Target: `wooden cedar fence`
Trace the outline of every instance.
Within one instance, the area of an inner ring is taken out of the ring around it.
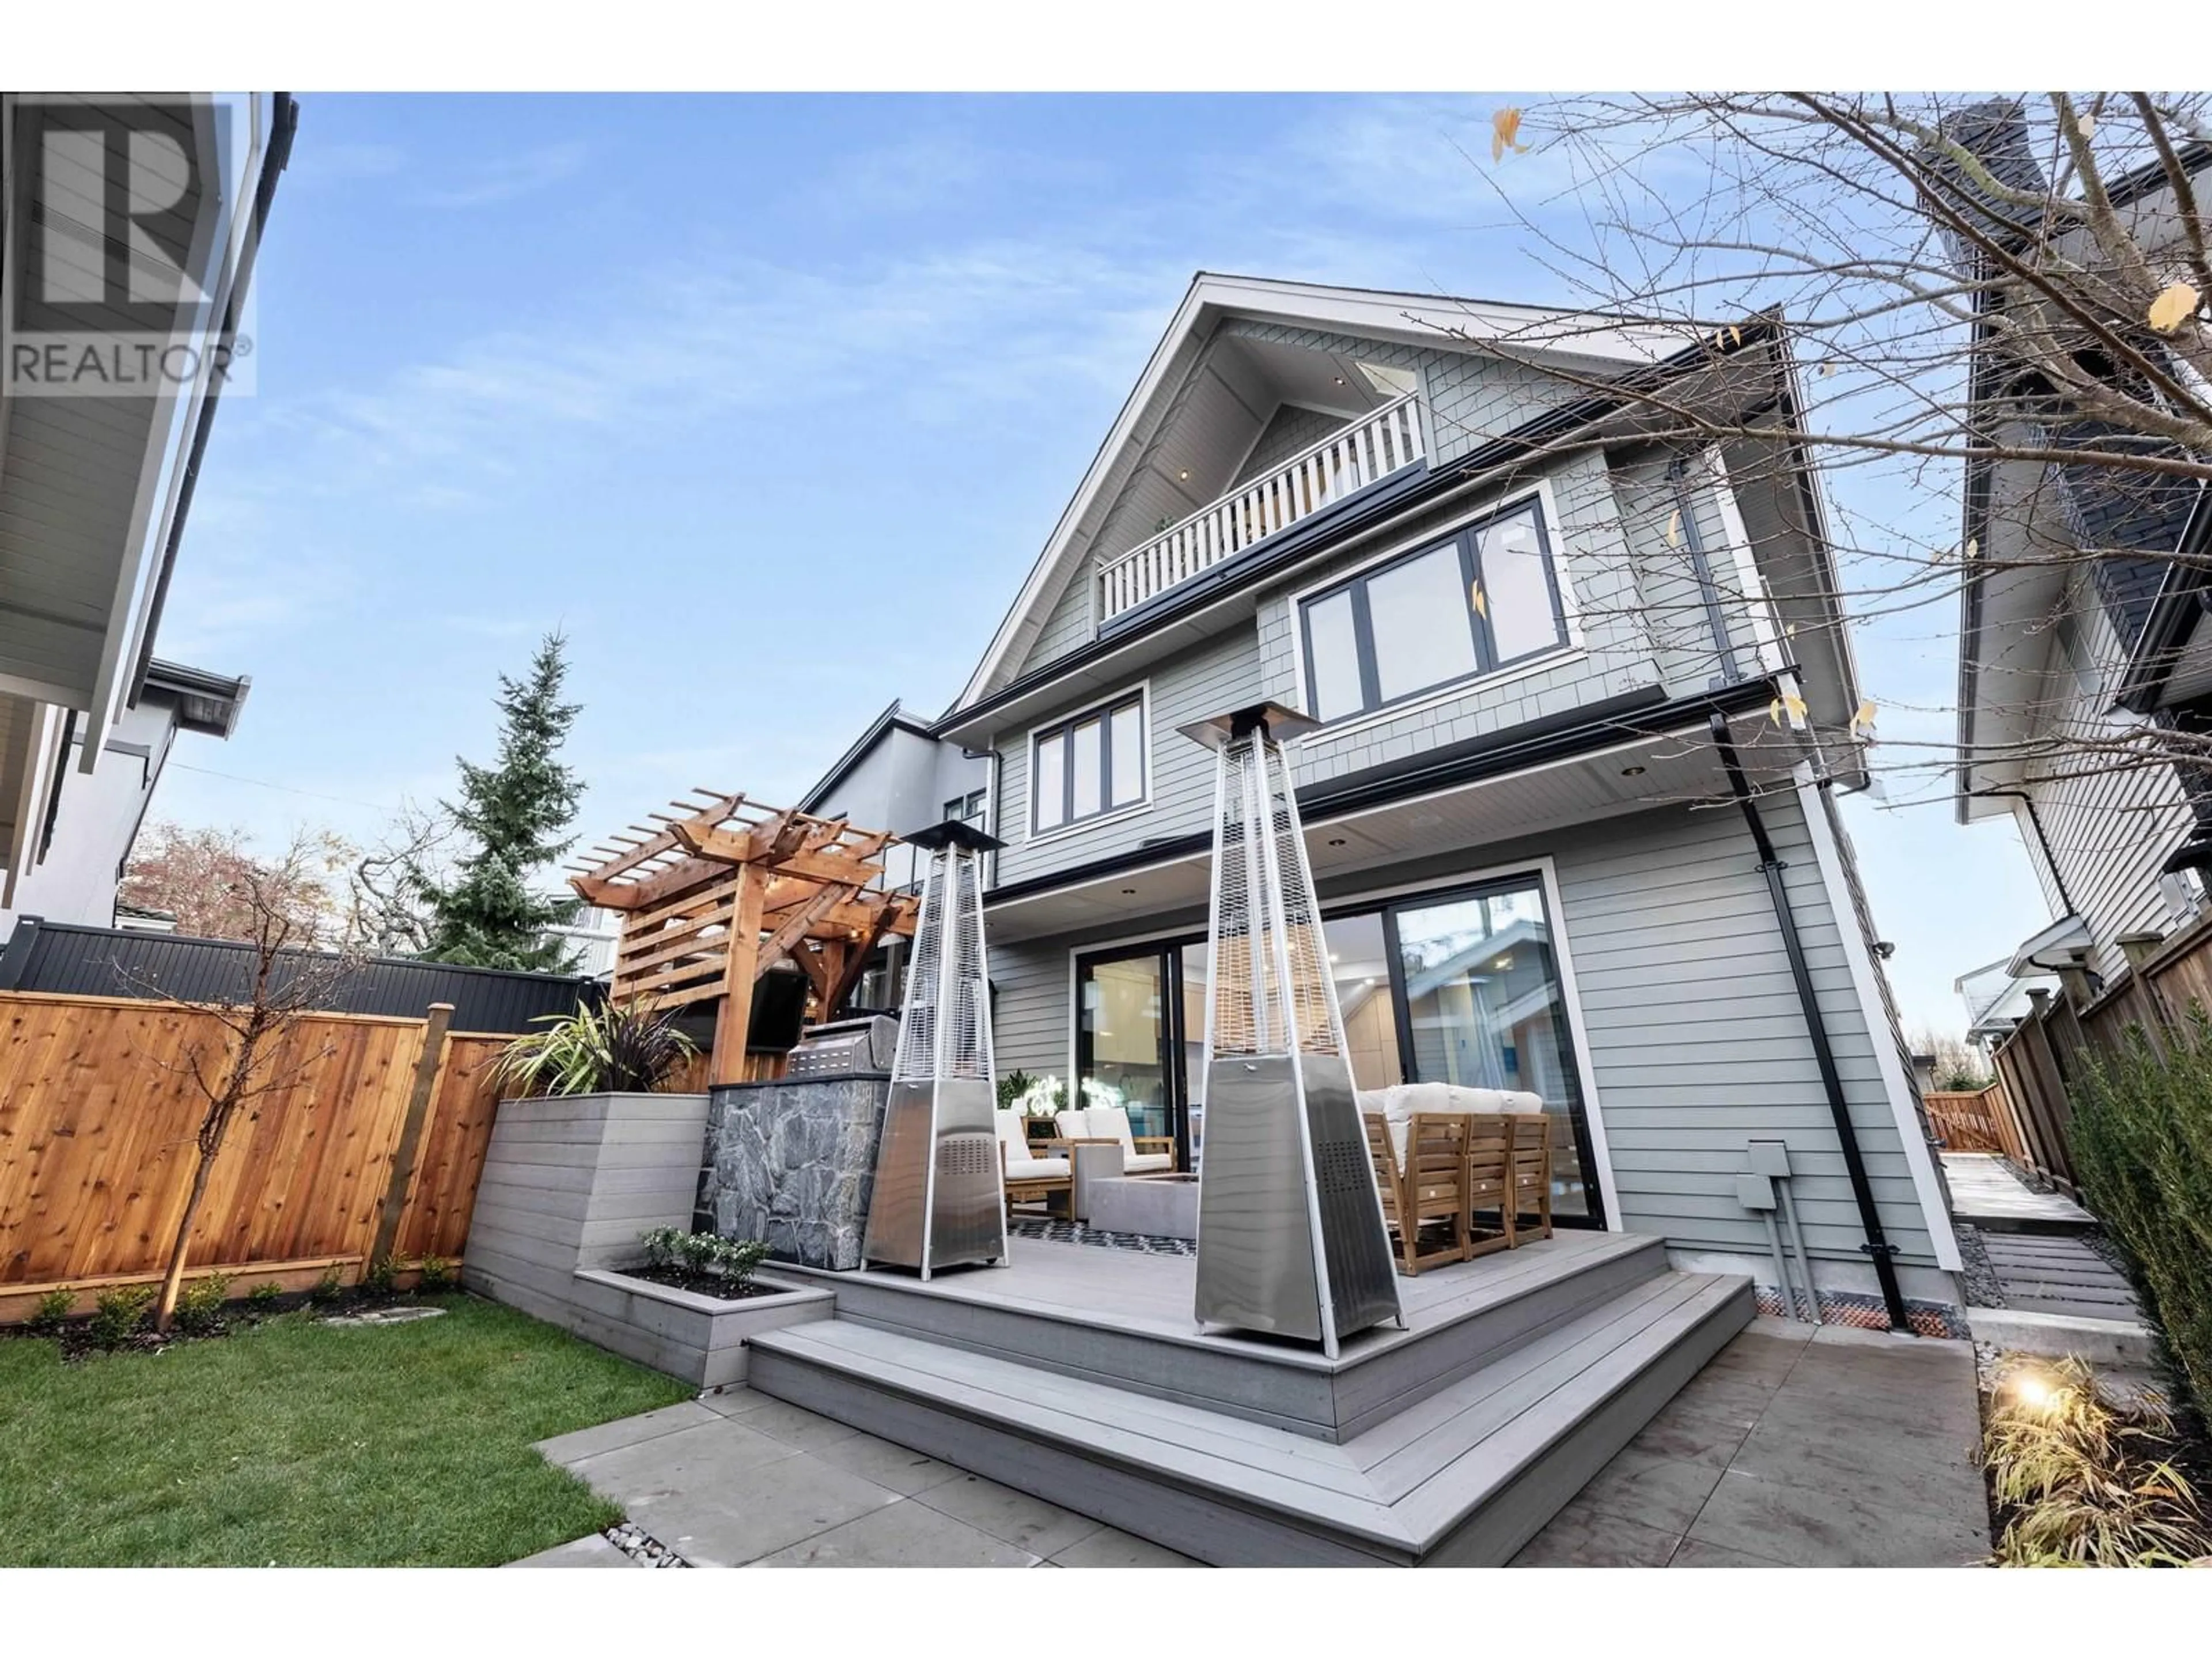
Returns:
[[[442,1009],[416,1020],[323,1012],[301,1018],[277,1062],[288,1081],[233,1122],[198,1222],[188,1267],[301,1286],[334,1267],[350,1278],[377,1252],[404,1264],[460,1256],[498,1098],[491,1066],[507,1036],[446,1032]],[[0,993],[0,1322],[23,1316],[34,1297],[60,1285],[84,1291],[158,1279],[188,1188],[205,1101],[183,1069],[196,1049],[218,1066],[228,1036],[212,1014],[188,1006],[131,999]]]
[[[2001,1085],[1994,1082],[1981,1091],[1926,1092],[1923,1097],[1929,1123],[1947,1152],[1999,1153],[2021,1160],[2023,1152],[2013,1132],[2008,1107]]]
[[[2167,1028],[2187,1018],[2194,1007],[2212,1008],[2212,915],[2150,948],[2134,951],[2129,968],[2094,997],[2032,992],[2032,1012],[1995,1052],[1996,1064],[2019,1151],[2011,1154],[2078,1198],[2068,1137],[2073,1109],[2069,1093],[2090,1054],[2118,1053],[2130,1027],[2142,1027],[2155,1047]]]

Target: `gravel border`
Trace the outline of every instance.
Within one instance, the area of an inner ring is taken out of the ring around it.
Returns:
[[[602,1536],[642,1567],[658,1569],[691,1568],[692,1563],[631,1522],[625,1522],[606,1530]]]
[[[1996,1310],[2005,1310],[2008,1305],[2002,1294],[1999,1280],[1988,1254],[1982,1230],[1971,1224],[1954,1221],[1954,1231],[1959,1243],[1962,1264],[1961,1277],[1967,1306]]]

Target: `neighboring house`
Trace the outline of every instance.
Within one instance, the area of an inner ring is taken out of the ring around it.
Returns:
[[[228,734],[246,684],[155,660],[155,639],[222,386],[209,368],[186,382],[134,391],[21,386],[0,377],[0,933],[21,913],[105,925],[113,919],[114,884],[177,731]],[[177,265],[208,302],[164,301],[159,337],[191,351],[175,360],[208,365],[234,335],[261,226],[289,148],[295,109],[285,95],[222,105],[234,118],[227,130],[213,94],[191,94],[152,104],[133,97],[82,101],[85,110],[142,105],[162,137],[198,164],[165,216],[184,252]],[[0,94],[0,298],[11,317],[52,277],[57,248],[98,248],[113,210],[75,151],[54,163],[38,123],[52,101]],[[151,258],[141,248],[130,264],[135,283]]]
[[[173,746],[179,732],[227,738],[235,728],[251,681],[222,677],[157,660],[151,661],[135,702],[123,709],[106,736],[97,767],[82,765],[83,730],[72,729],[70,748],[55,757],[46,800],[46,817],[27,848],[21,873],[9,872],[9,902],[0,906],[0,930],[9,927],[16,915],[36,915],[49,922],[147,927],[147,918],[125,919],[116,901],[118,884]]]
[[[2212,517],[2200,480],[2122,471],[2089,461],[2063,466],[1977,459],[1965,469],[1962,543],[1974,556],[1961,591],[1956,808],[1960,823],[2008,817],[2018,827],[2052,920],[2025,939],[2007,967],[2014,977],[2057,974],[2077,1004],[2098,996],[2127,971],[2128,957],[2196,919],[2203,908],[2212,856],[2212,772],[2162,757],[2161,733],[2212,732]],[[2117,428],[2068,416],[2048,386],[2027,376],[2003,380],[2002,360],[1984,348],[1973,367],[1979,419],[2071,450],[2113,440]],[[2010,184],[2039,193],[2044,178],[2015,110],[1996,104],[1967,113],[1959,130]],[[2154,167],[2109,186],[2115,208],[2138,227],[2174,222],[2164,168]],[[2200,178],[2212,164],[2212,149],[2197,145],[2181,159]],[[2162,349],[2148,334],[2141,349]]]
[[[2034,1011],[2033,993],[2055,993],[2058,983],[2052,975],[2038,972],[2024,965],[2019,954],[2013,958],[1986,963],[1960,976],[1954,984],[1966,1014],[1966,1040],[1987,1050],[2008,1036],[2017,1024]]]
[[[996,855],[987,900],[998,1064],[1115,1090],[1146,1133],[1173,1134],[1187,1158],[1200,1118],[1213,760],[1179,726],[1266,699],[1302,708],[1323,723],[1293,748],[1303,815],[1358,1084],[1437,1079],[1535,1091],[1558,1118],[1562,1218],[1666,1236],[1679,1261],[1771,1275],[1761,1223],[1736,1198],[1750,1139],[1784,1139],[1824,1288],[1875,1292],[1869,1246],[1887,1250],[1907,1295],[1954,1304],[1957,1248],[1834,791],[1863,786],[1856,684],[1814,479],[1788,422],[1797,390],[1777,330],[1758,319],[1698,340],[1613,318],[1200,274],[963,693],[928,732],[944,753],[979,754]],[[1604,381],[1630,374],[1761,434],[1700,450],[1655,445]],[[1758,823],[1735,804],[1723,754],[1741,756]],[[814,802],[866,817],[831,780]],[[938,773],[939,808],[968,787]]]

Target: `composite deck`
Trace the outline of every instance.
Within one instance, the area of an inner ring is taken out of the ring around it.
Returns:
[[[929,1285],[881,1272],[823,1276],[837,1290],[837,1318],[753,1340],[751,1386],[1211,1562],[1224,1565],[1476,1565],[1506,1561],[1752,1316],[1747,1280],[1668,1271],[1658,1241],[1616,1234],[1568,1234],[1520,1250],[1401,1280],[1407,1327],[1363,1333],[1334,1362],[1307,1348],[1194,1328],[1193,1261],[1028,1240],[1012,1267],[941,1274]]]

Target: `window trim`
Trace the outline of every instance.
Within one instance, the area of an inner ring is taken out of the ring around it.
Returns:
[[[1470,580],[1471,539],[1486,526],[1534,505],[1554,615],[1561,633],[1556,642],[1504,660],[1327,719],[1302,741],[1324,741],[1341,731],[1390,717],[1419,704],[1445,700],[1483,682],[1515,678],[1586,651],[1579,611],[1559,532],[1560,517],[1550,479],[1540,480],[1488,501],[1449,526],[1400,541],[1375,556],[1287,595],[1301,705],[1310,714],[1317,708],[1308,608],[1340,592],[1352,593],[1363,696],[1370,680],[1373,658],[1371,625],[1364,641],[1358,634],[1366,613],[1364,583],[1376,574],[1454,543],[1460,544],[1462,580]],[[1492,631],[1486,617],[1477,639],[1478,659],[1489,650]]]
[[[1025,842],[1048,840],[1147,810],[1153,805],[1154,771],[1149,678],[1062,716],[1030,727],[1024,743]],[[1115,802],[1112,799],[1113,761],[1111,716],[1133,704],[1137,710],[1140,793],[1133,799]],[[1073,733],[1076,727],[1095,718],[1100,721],[1101,804],[1097,811],[1073,816],[1075,775]],[[1039,827],[1036,785],[1038,754],[1043,742],[1065,737],[1070,740],[1061,777],[1063,817],[1048,827]]]

